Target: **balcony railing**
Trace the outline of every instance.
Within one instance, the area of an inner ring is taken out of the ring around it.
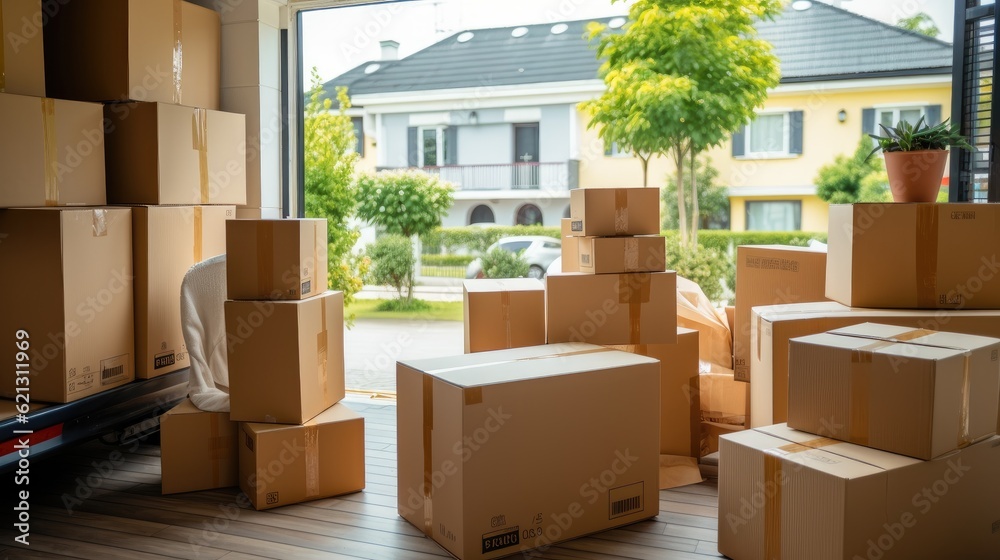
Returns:
[[[578,187],[578,160],[570,160],[565,162],[541,163],[525,163],[435,166],[419,168],[428,173],[438,175],[441,179],[454,183],[459,190],[469,191],[526,190],[566,190]]]

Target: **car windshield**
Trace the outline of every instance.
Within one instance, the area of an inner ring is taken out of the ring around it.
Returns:
[[[531,241],[511,241],[507,242],[500,242],[500,248],[510,252],[516,253],[522,251],[526,249],[531,245]]]

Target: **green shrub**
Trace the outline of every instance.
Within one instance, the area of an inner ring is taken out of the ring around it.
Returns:
[[[698,250],[694,251],[682,247],[677,239],[668,237],[666,241],[666,263],[667,269],[676,271],[678,275],[688,279],[698,284],[709,299],[714,302],[720,301],[726,297],[726,288],[733,290],[734,286],[729,284],[729,279],[735,275],[735,267],[733,259],[728,254],[713,247],[700,246]],[[725,287],[722,282],[727,282]]]
[[[698,243],[702,246],[719,250],[728,253],[740,245],[769,245],[773,244],[782,245],[807,246],[811,239],[826,242],[828,235],[824,232],[810,232],[794,231],[780,232],[758,231],[704,230],[699,230],[698,235]],[[667,238],[669,243],[671,239],[675,241],[679,240],[679,232],[675,230],[666,230],[661,233]]]
[[[508,278],[520,278],[527,277],[529,270],[529,265],[521,252],[515,253],[500,248],[496,248],[482,255],[482,268],[484,277],[497,279]]]
[[[531,226],[493,226],[489,227],[460,227],[438,228],[421,237],[424,252],[442,252],[451,253],[460,248],[465,248],[476,254],[485,252],[489,246],[504,237],[534,235],[560,238],[561,233],[559,227]]]
[[[406,299],[401,298],[397,299],[382,300],[375,308],[376,311],[416,312],[430,311],[432,307],[429,302],[419,299]]]
[[[403,298],[403,287],[408,285],[409,280],[412,276],[415,265],[415,260],[410,239],[399,235],[385,235],[366,248],[366,254],[371,259],[372,263],[367,279],[374,284],[391,286],[396,289],[399,297]]]
[[[422,265],[429,266],[457,266],[466,267],[471,261],[475,259],[474,255],[439,254],[423,254],[421,258]]]

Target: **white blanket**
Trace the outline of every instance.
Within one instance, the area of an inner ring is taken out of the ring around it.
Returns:
[[[181,316],[183,335],[190,359],[189,397],[198,409],[214,412],[226,412],[230,411],[228,368],[224,314],[224,302],[226,298],[226,255],[220,255],[194,265],[185,276],[181,289]]]

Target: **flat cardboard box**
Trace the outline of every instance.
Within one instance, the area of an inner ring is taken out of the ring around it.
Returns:
[[[569,342],[583,342],[608,345],[625,344],[670,344],[676,341],[677,314],[676,275],[673,271],[654,273],[636,273],[601,275],[578,273],[549,274],[546,278],[546,323],[548,343]]]
[[[720,438],[725,435],[739,432],[747,429],[745,426],[707,421],[701,422],[701,457],[718,452],[719,448]]]
[[[103,108],[97,104],[0,93],[0,119],[5,131],[0,140],[0,207],[99,206],[106,204]]]
[[[665,257],[665,239],[659,235],[647,235],[645,236],[617,237],[578,237],[578,268],[580,272],[595,274],[613,274],[633,272],[662,272],[666,270]]]
[[[44,37],[47,92],[52,97],[102,102],[145,101],[179,104],[218,110],[220,101],[221,59],[221,26],[219,13],[214,10],[174,0],[60,0],[59,5],[47,18]]]
[[[857,307],[931,309],[1000,309],[1000,264],[997,260],[996,238],[1000,227],[1000,206],[968,203],[942,203],[831,205],[829,209],[829,265],[827,271],[827,297],[842,304]]]
[[[229,413],[200,411],[188,398],[160,417],[160,435],[162,482],[162,494],[169,494],[232,487],[238,485],[238,424],[229,420]]]
[[[42,0],[0,0],[0,37],[5,38],[0,47],[0,92],[39,97],[45,97],[45,82]]]
[[[360,491],[365,488],[365,437],[364,418],[343,404],[335,404],[303,425],[284,425],[253,423],[240,423],[239,468],[239,484],[257,511]],[[283,468],[274,469],[276,464]]]
[[[572,228],[573,218],[563,218],[561,221],[561,254],[562,272],[578,272],[578,244],[573,236]]]
[[[865,323],[819,334],[791,339],[789,351],[789,391],[788,424],[791,428],[920,459],[932,459],[995,435],[1000,381],[1000,339],[871,323]]]
[[[718,551],[727,557],[743,560],[794,559],[825,560],[938,560],[942,559],[989,560],[1000,558],[1000,539],[996,538],[1000,520],[1000,487],[995,476],[1000,467],[1000,437],[992,438],[935,461],[924,461],[824,438],[778,425],[723,436],[720,443]]]
[[[79,209],[52,208],[0,210],[0,284],[0,332],[10,333],[12,340],[22,331],[28,336],[18,342],[27,342],[30,367],[30,397],[32,401],[66,403],[131,382],[134,378],[132,231],[131,210],[126,208],[95,208]],[[0,389],[4,397],[13,398],[16,392],[14,375],[4,376]]]
[[[740,381],[750,382],[750,352],[751,308],[759,306],[825,301],[826,261],[826,252],[803,247],[772,245],[759,246],[741,246],[737,248],[735,311],[735,327],[733,333],[734,366],[735,378]]]
[[[759,427],[787,421],[789,339],[820,333],[861,323],[870,322],[991,337],[1000,339],[1000,311],[982,310],[953,311],[941,310],[860,309],[847,307],[834,302],[811,303],[753,308],[751,340],[751,427]]]
[[[227,222],[226,236],[227,256],[227,297],[234,300],[296,300],[309,298],[324,293],[328,285],[327,223],[325,219],[292,219],[276,220],[260,219],[256,220],[236,220]]]
[[[132,208],[135,313],[136,377],[143,380],[191,366],[182,331],[180,311],[181,284],[185,275],[191,266],[204,260],[225,253],[225,221],[234,217],[235,206],[140,206]]]
[[[660,192],[658,188],[579,188],[570,191],[570,211],[572,220],[569,232],[575,236],[613,236],[654,235],[660,233]]]
[[[700,457],[700,405],[698,343],[699,331],[677,327],[677,343],[671,344],[628,345],[613,345],[608,347],[657,359],[660,363],[660,453],[666,455]]]
[[[107,194],[110,204],[192,205],[217,204],[237,205],[246,203],[246,127],[244,115],[163,103],[123,103],[106,105],[104,109],[106,126]]]
[[[701,410],[701,420],[723,424],[734,425],[745,425],[747,418],[747,405],[749,389],[746,384],[735,380],[732,373],[714,372],[700,373],[699,381]]]
[[[344,301],[342,291],[328,291],[318,297],[297,301],[226,301],[224,306],[226,326],[231,408],[231,417],[233,421],[303,424],[345,397],[344,350]]]
[[[502,280],[494,279],[468,280],[464,282],[464,352],[468,353],[540,345],[545,344],[545,323],[544,286],[539,280],[528,278]]]
[[[399,362],[397,366],[398,513],[461,560],[489,559],[518,553],[653,517],[658,514],[659,428],[659,367],[654,359],[586,344],[560,344]]]

